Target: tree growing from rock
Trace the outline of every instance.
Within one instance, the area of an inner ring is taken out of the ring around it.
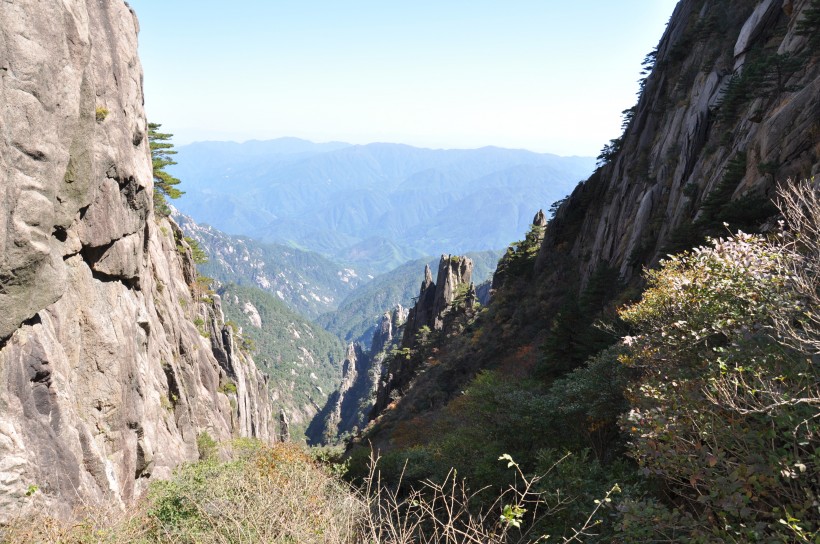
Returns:
[[[165,167],[178,164],[170,157],[178,152],[173,149],[174,145],[169,141],[174,134],[158,132],[162,124],[154,123],[149,123],[148,130],[149,147],[151,152],[154,184],[154,205],[156,214],[167,216],[171,214],[166,198],[177,199],[185,193],[176,187],[181,181],[165,171]]]

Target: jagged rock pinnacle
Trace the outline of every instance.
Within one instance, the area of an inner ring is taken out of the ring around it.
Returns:
[[[533,221],[533,225],[543,227],[547,225],[547,220],[545,214],[541,208],[534,217]]]

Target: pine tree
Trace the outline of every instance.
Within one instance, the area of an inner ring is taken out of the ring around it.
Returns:
[[[804,11],[803,16],[797,23],[796,30],[798,35],[805,36],[808,38],[808,48],[811,53],[815,53],[820,50],[820,0],[812,0],[809,7]]]
[[[161,125],[156,123],[148,123],[148,137],[152,160],[154,184],[154,197],[155,213],[164,216],[170,215],[170,209],[165,198],[177,199],[185,193],[176,187],[181,181],[167,173],[164,169],[168,166],[178,164],[170,157],[176,153],[170,140],[173,135],[169,133],[163,133],[159,132]]]

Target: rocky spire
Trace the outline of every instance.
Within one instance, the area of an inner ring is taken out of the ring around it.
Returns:
[[[474,309],[475,305],[478,300],[478,298],[475,286],[473,282],[470,282],[468,290],[465,296],[465,307],[468,311]]]
[[[280,423],[280,432],[279,437],[281,442],[290,442],[291,437],[289,427],[289,421],[286,413],[284,409],[280,409],[279,417]]]
[[[545,215],[542,209],[539,210],[534,217],[532,224],[535,226],[544,227],[547,225],[547,220]]]
[[[425,265],[424,279],[422,283],[421,291],[423,292],[433,284],[432,273],[429,264]]]
[[[431,322],[427,322],[431,329],[440,330],[443,326],[443,321],[449,306],[455,298],[459,287],[471,283],[473,264],[471,259],[454,255],[442,255],[440,260]]]
[[[376,354],[382,352],[385,348],[392,341],[394,331],[393,322],[393,318],[390,312],[385,312],[381,317],[373,336],[373,339],[371,345],[371,354]]]
[[[476,296],[475,289],[471,282],[473,263],[468,257],[444,254],[440,259],[436,284],[432,280],[432,273],[428,264],[425,268],[425,277],[422,283],[419,296],[413,308],[409,311],[400,347],[413,349],[416,345],[418,333],[422,328],[427,327],[431,330],[440,330],[444,327],[445,317],[451,309],[451,304],[462,288],[467,288],[467,293],[471,306],[475,304]],[[379,382],[375,403],[371,418],[379,414],[390,402],[390,394],[405,387],[415,374],[416,370],[413,365],[403,364],[404,360],[400,360],[393,358],[388,368],[384,368]]]

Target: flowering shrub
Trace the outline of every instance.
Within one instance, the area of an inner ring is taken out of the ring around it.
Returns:
[[[710,240],[710,245],[665,260],[659,269],[647,272],[648,287],[641,301],[620,311],[620,316],[640,333],[624,339],[630,350],[621,360],[641,373],[628,393],[632,408],[621,422],[631,439],[631,453],[645,474],[661,482],[670,508],[655,501],[622,505],[621,529],[631,535],[631,542],[656,541],[657,535],[680,542],[743,541],[790,542],[809,537],[820,529],[818,427],[817,372],[809,354],[785,345],[775,325],[779,321],[794,322],[801,310],[801,297],[795,292],[792,272],[796,255],[788,247],[757,236],[740,233],[726,239]]]

